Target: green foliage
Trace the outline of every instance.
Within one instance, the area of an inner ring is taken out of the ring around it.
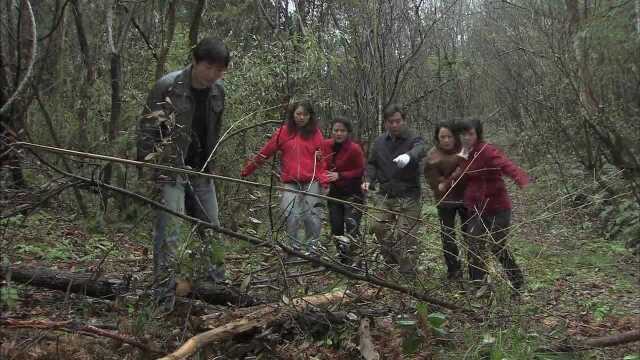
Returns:
[[[497,360],[514,359],[523,360],[527,359],[536,360],[567,360],[575,358],[571,355],[548,353],[540,352],[543,342],[541,336],[536,333],[526,332],[522,329],[517,327],[507,329],[495,332],[485,332],[481,334],[473,334],[472,336],[476,337],[477,344],[469,350],[469,359],[483,359]]]
[[[36,258],[52,261],[67,260],[74,257],[74,247],[70,239],[66,238],[57,242],[53,245],[44,243],[26,244],[17,244],[15,247],[16,252],[19,254],[33,256]]]
[[[1,288],[0,289],[0,305],[9,309],[15,309],[19,300],[19,297],[17,289],[9,283]]]
[[[21,226],[23,223],[25,218],[22,214],[18,214],[16,215],[11,217],[0,219],[0,228],[5,227],[17,226]]]
[[[433,342],[433,337],[441,337],[446,335],[445,326],[447,322],[447,315],[437,312],[433,313],[429,313],[427,303],[418,303],[416,306],[416,312],[417,320],[409,318],[403,318],[396,320],[396,326],[403,330],[402,350],[405,355],[415,354],[424,346],[426,341]]]
[[[605,237],[612,240],[621,240],[625,242],[628,248],[632,248],[635,253],[640,254],[640,205],[636,202],[630,199],[624,199],[619,201],[609,203],[604,206],[600,214],[600,219],[603,224]]]

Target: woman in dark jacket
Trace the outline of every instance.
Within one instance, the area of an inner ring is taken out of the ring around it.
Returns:
[[[338,117],[331,123],[331,138],[323,142],[322,150],[325,163],[324,167],[328,170],[327,178],[330,183],[329,196],[339,199],[359,204],[363,204],[363,194],[361,188],[365,165],[365,158],[361,147],[351,139],[352,124],[344,118]],[[332,235],[335,241],[340,260],[345,263],[351,263],[355,248],[355,240],[359,238],[359,225],[362,212],[347,204],[332,201],[328,201],[329,216]]]
[[[512,205],[502,176],[509,176],[521,189],[528,185],[529,179],[526,172],[513,163],[498,147],[483,141],[483,128],[480,120],[471,120],[460,123],[463,148],[462,154],[465,159],[450,179],[442,184],[443,189],[450,187],[460,179],[466,182],[464,194],[464,204],[470,218],[467,229],[469,248],[468,254],[470,279],[480,281],[485,278],[487,266],[483,256],[485,245],[489,244],[493,254],[501,264],[513,288],[520,289],[523,285],[524,279],[521,271],[507,245],[507,237],[511,221],[511,211]]]
[[[464,188],[462,180],[451,188],[441,191],[438,186],[447,180],[456,169],[462,160],[457,154],[460,152],[460,137],[455,133],[453,123],[441,123],[436,126],[434,134],[435,145],[427,154],[424,169],[424,176],[432,191],[437,205],[444,256],[449,279],[458,279],[462,277],[458,246],[456,244],[455,219],[459,216],[462,230],[465,233],[467,218],[463,201],[464,197]]]

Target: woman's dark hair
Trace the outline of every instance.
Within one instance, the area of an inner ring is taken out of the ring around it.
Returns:
[[[338,123],[343,124],[349,134],[350,133],[352,132],[352,126],[351,122],[344,117],[340,116],[338,116],[334,118],[334,119],[331,123],[331,129],[333,129],[334,125]]]
[[[471,118],[473,119],[469,119],[459,122],[458,125],[458,130],[460,133],[463,132],[473,129],[475,130],[477,137],[477,141],[479,142],[483,141],[483,127],[482,123],[479,119],[475,118]]]
[[[289,130],[293,133],[297,133],[299,131],[303,138],[307,138],[311,136],[316,131],[317,127],[317,121],[314,110],[310,103],[306,101],[301,102],[296,102],[292,104],[289,108],[287,119],[287,126]],[[309,120],[307,124],[303,127],[299,128],[295,122],[294,116],[295,112],[301,106],[309,115]]]
[[[204,61],[210,64],[219,64],[228,67],[230,60],[230,54],[224,43],[219,39],[211,37],[206,37],[199,42],[192,50],[192,56],[196,63]]]
[[[400,113],[403,119],[405,119],[406,114],[405,113],[400,105],[395,103],[389,105],[384,109],[383,114],[383,118],[385,121],[396,113]]]
[[[434,131],[434,140],[436,144],[439,144],[439,133],[441,129],[448,129],[452,134],[455,140],[456,146],[460,144],[459,130],[456,123],[452,122],[440,122],[436,124]]]

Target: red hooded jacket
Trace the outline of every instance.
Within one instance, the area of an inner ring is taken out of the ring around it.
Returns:
[[[365,159],[363,151],[360,145],[350,139],[348,139],[342,143],[337,152],[335,148],[335,141],[332,139],[325,139],[322,146],[323,159],[325,163],[324,167],[329,171],[336,172],[339,174],[339,178],[335,181],[331,183],[331,193],[335,195],[349,195],[361,193],[361,187],[365,166]]]
[[[526,172],[516,165],[498,148],[490,143],[478,142],[466,160],[462,162],[456,173],[462,172],[463,179],[466,183],[464,198],[465,207],[474,215],[478,212],[483,215],[492,215],[502,211],[511,209],[512,205],[502,175],[506,175],[517,183],[521,189],[529,183],[529,178]]]
[[[271,138],[264,146],[256,157],[245,166],[240,175],[244,177],[251,175],[265,160],[273,155],[276,151],[281,151],[281,169],[280,178],[283,183],[289,183],[296,182],[305,183],[315,181],[319,181],[325,188],[328,183],[321,153],[322,143],[324,139],[321,132],[317,129],[310,137],[305,138],[298,132],[294,132],[290,131],[287,125],[283,125],[273,134]]]

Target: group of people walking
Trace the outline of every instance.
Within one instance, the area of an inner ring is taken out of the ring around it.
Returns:
[[[484,141],[482,124],[478,120],[439,124],[435,127],[433,147],[428,151],[423,137],[410,130],[404,110],[397,104],[389,105],[383,112],[385,131],[372,142],[366,158],[363,149],[352,137],[352,123],[341,116],[331,122],[330,139],[323,138],[312,104],[298,101],[289,107],[286,120],[257,154],[249,159],[241,171],[241,177],[249,177],[272,156],[279,154],[279,177],[285,189],[280,196],[283,222],[290,245],[302,251],[320,253],[322,199],[316,195],[328,194],[329,223],[340,261],[351,265],[364,238],[359,229],[364,213],[372,218],[372,229],[384,262],[408,277],[415,276],[420,247],[416,231],[421,224],[421,174],[425,177],[433,192],[438,210],[444,255],[449,278],[458,279],[463,277],[454,220],[459,217],[466,244],[470,279],[482,281],[487,274],[484,250],[488,246],[502,265],[513,287],[517,289],[523,285],[523,274],[506,244],[511,218],[511,204],[502,176],[511,177],[521,188],[527,185],[529,177],[495,146]],[[230,60],[229,51],[220,40],[205,37],[192,51],[192,62],[187,68],[165,75],[154,85],[138,128],[138,160],[162,161],[169,165],[213,173],[214,165],[212,155],[219,142],[224,106],[224,89],[221,82]],[[218,207],[214,183],[211,178],[155,172],[153,177],[162,203],[172,211],[193,216],[219,226]],[[179,220],[160,208],[154,223],[154,285],[170,294],[175,289],[176,259],[181,229]],[[200,231],[203,245],[206,277],[214,281],[224,281],[224,262],[219,250],[220,242],[215,234]],[[375,206],[369,205],[372,191],[377,191]]]
[[[353,254],[362,237],[359,228],[366,194],[377,188],[378,201],[366,212],[372,216],[372,230],[379,244],[380,252],[386,264],[397,266],[400,273],[414,277],[420,248],[416,231],[421,223],[421,197],[420,178],[422,172],[433,192],[437,206],[445,261],[450,279],[463,278],[454,220],[458,217],[467,244],[469,279],[482,281],[487,274],[484,251],[487,245],[503,267],[513,287],[520,288],[523,283],[523,274],[506,244],[511,218],[511,205],[502,175],[510,176],[521,188],[528,184],[528,175],[510,160],[494,145],[484,142],[482,123],[478,120],[437,124],[434,135],[435,146],[427,152],[424,139],[409,129],[405,112],[398,104],[390,105],[384,112],[385,133],[373,140],[367,160],[360,146],[351,138],[352,124],[344,118],[338,117],[331,122],[331,138],[323,140],[313,108],[308,102],[298,102],[290,107],[286,124],[279,128],[263,148],[249,160],[241,172],[241,177],[249,176],[276,152],[280,152],[280,178],[286,189],[301,190],[305,192],[282,192],[281,210],[286,222],[287,235],[293,247],[314,253],[320,246],[320,199],[316,196],[324,190],[332,199],[327,201],[331,231],[341,261],[351,263]],[[301,224],[306,234],[299,235]]]

